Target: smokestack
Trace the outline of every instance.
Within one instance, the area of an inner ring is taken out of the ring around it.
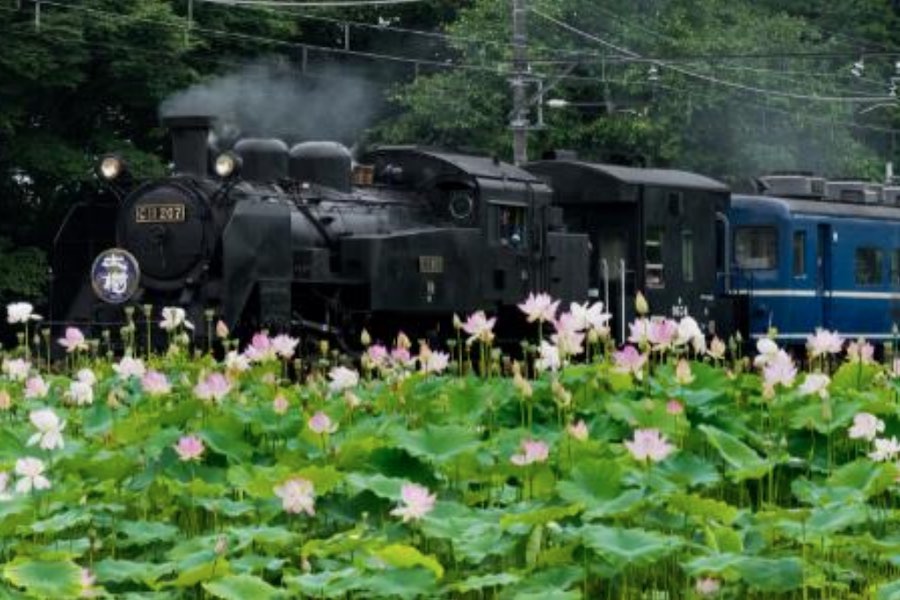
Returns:
[[[172,138],[174,167],[177,174],[186,174],[205,177],[208,173],[208,138],[213,117],[197,115],[199,116],[171,116],[162,118],[162,125],[168,129]]]

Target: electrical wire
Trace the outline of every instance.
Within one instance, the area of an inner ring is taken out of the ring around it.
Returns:
[[[621,53],[636,59],[647,61],[689,77],[706,81],[718,85],[747,92],[769,96],[820,102],[841,102],[856,103],[877,101],[882,102],[890,100],[889,96],[827,96],[795,93],[752,86],[732,81],[719,79],[712,76],[692,71],[665,61],[654,59],[646,59],[637,53],[608,41],[600,37],[584,31],[534,8],[529,8],[530,12],[572,33],[593,41]]]

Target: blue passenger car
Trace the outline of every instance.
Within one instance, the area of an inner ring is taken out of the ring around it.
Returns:
[[[733,195],[729,217],[732,264],[728,285],[731,293],[745,300],[749,332],[754,339],[775,328],[778,339],[786,343],[801,343],[817,326],[835,330],[847,338],[863,337],[872,341],[892,338],[894,325],[900,322],[900,206],[893,205],[894,196],[877,186],[854,183],[829,183],[817,178],[780,176],[762,179],[768,196]]]

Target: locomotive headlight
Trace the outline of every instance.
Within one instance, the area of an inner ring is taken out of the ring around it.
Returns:
[[[105,181],[112,181],[118,178],[125,170],[124,162],[119,156],[113,155],[105,155],[100,161],[98,168],[98,173]]]
[[[217,175],[222,178],[227,178],[237,173],[240,167],[240,160],[238,156],[232,153],[226,152],[218,156],[215,161],[214,168]]]

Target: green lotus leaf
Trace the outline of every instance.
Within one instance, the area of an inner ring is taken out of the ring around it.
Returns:
[[[518,576],[510,573],[501,573],[499,574],[478,575],[469,577],[452,585],[451,589],[464,593],[472,591],[481,590],[485,588],[491,588],[504,587],[516,583],[522,579]]]
[[[830,488],[852,488],[860,491],[867,499],[882,493],[892,485],[897,473],[890,463],[877,463],[867,459],[859,459],[843,465],[836,469],[826,482]]]
[[[537,571],[532,573],[526,578],[504,591],[503,597],[526,598],[580,598],[580,593],[567,590],[580,583],[584,575],[584,570],[577,566],[567,565]]]
[[[575,515],[581,512],[583,509],[578,503],[564,506],[546,506],[534,508],[523,512],[514,512],[503,515],[500,520],[501,527],[507,529],[514,525],[543,525],[552,521],[558,521]]]
[[[412,431],[400,429],[394,431],[394,439],[397,446],[405,450],[414,456],[424,458],[439,463],[444,463],[461,454],[478,448],[480,442],[474,432],[473,428],[456,425],[448,425],[446,426],[427,426],[421,430]]]
[[[391,569],[362,577],[359,582],[359,589],[368,591],[376,597],[399,598],[433,597],[437,589],[433,572],[423,568],[413,568],[411,569]]]
[[[681,488],[707,487],[720,483],[721,477],[715,466],[708,461],[687,451],[677,453],[661,463],[657,464],[653,469]]]
[[[579,463],[571,472],[571,479],[557,482],[556,488],[560,497],[569,502],[580,504],[586,508],[584,518],[588,520],[626,514],[638,509],[644,497],[643,493],[636,489],[622,489],[623,469],[618,462],[611,460],[590,460]]]
[[[360,587],[361,583],[361,574],[356,568],[348,568],[338,571],[327,571],[296,576],[287,576],[283,578],[284,584],[293,592],[316,598],[331,598],[344,597],[347,593]]]
[[[42,534],[55,534],[75,528],[80,527],[90,522],[92,518],[91,514],[85,509],[77,508],[62,512],[41,521],[36,522],[31,525],[31,532]]]
[[[773,467],[772,463],[761,458],[754,450],[732,435],[709,425],[699,425],[700,430],[705,434],[709,443],[718,450],[720,455],[730,467],[728,474],[734,481],[739,482],[749,479],[757,479],[767,474]]]
[[[642,529],[630,529],[600,525],[588,525],[574,531],[580,536],[584,544],[595,552],[599,557],[618,569],[633,565],[650,563],[665,557],[674,552],[683,545],[683,540],[677,537],[665,535]]]
[[[19,458],[26,452],[26,448],[23,442],[7,427],[3,427],[0,431],[0,460],[14,460]]]
[[[229,484],[252,496],[260,498],[274,498],[274,488],[290,477],[292,471],[287,466],[280,464],[273,467],[242,465],[235,466],[228,469],[226,477]]]
[[[900,580],[897,580],[890,583],[879,586],[877,592],[877,600],[900,600]]]
[[[117,529],[119,534],[124,535],[124,540],[120,540],[118,544],[123,547],[140,546],[144,546],[157,543],[164,543],[173,541],[179,533],[179,529],[175,526],[165,523],[149,521],[122,521],[117,523]]]
[[[674,511],[696,517],[702,521],[713,520],[726,525],[733,523],[740,513],[738,509],[724,502],[717,500],[700,496],[696,494],[675,494],[668,499],[669,508]]]
[[[811,541],[863,523],[870,519],[870,510],[862,505],[840,503],[814,509],[805,525],[806,533]]]
[[[359,491],[368,490],[380,497],[392,500],[396,500],[400,498],[402,484],[407,483],[407,480],[398,478],[387,477],[381,474],[350,473],[346,477],[346,482],[352,490]]]
[[[432,555],[425,555],[413,546],[401,544],[392,544],[374,551],[373,555],[390,566],[399,568],[424,567],[432,571],[437,579],[441,579],[444,574],[444,568],[436,558]]]
[[[844,362],[832,376],[831,383],[831,387],[836,390],[842,388],[848,390],[864,390],[870,387],[876,375],[880,369],[878,365],[874,364],[864,364],[857,362]]]
[[[81,568],[73,562],[65,560],[37,560],[21,557],[3,566],[3,578],[14,586],[25,589],[28,594],[34,597],[47,598],[64,598],[79,597],[81,590]]]
[[[203,589],[213,596],[225,600],[244,600],[248,599],[261,600],[283,596],[283,591],[272,586],[263,580],[252,575],[242,574],[240,575],[229,575],[203,584]]]
[[[177,576],[174,581],[168,582],[172,587],[186,588],[191,587],[199,583],[213,579],[230,573],[230,566],[227,560],[219,555],[213,550],[204,550],[178,560],[174,565]]]
[[[293,532],[283,527],[267,526],[251,526],[240,528],[232,528],[229,532],[230,535],[235,537],[240,543],[251,543],[264,548],[279,550],[295,547],[301,537],[300,534]]]
[[[855,415],[860,412],[861,404],[857,402],[843,402],[823,401],[816,396],[805,405],[793,411],[789,422],[792,429],[812,429],[825,435],[830,434],[836,431],[846,429],[852,422]]]
[[[158,579],[174,571],[175,565],[171,563],[140,562],[128,560],[105,559],[94,564],[92,571],[97,580],[102,583],[120,583],[129,581],[144,584],[152,587]]]
[[[223,414],[214,419],[210,419],[206,427],[199,431],[198,434],[212,450],[227,457],[232,463],[239,464],[248,460],[253,454],[253,447],[244,440],[244,424],[238,420]]]
[[[775,559],[756,557],[745,557],[740,562],[738,567],[742,580],[755,589],[765,592],[787,592],[799,588],[803,585],[803,563],[799,558],[793,557]]]

